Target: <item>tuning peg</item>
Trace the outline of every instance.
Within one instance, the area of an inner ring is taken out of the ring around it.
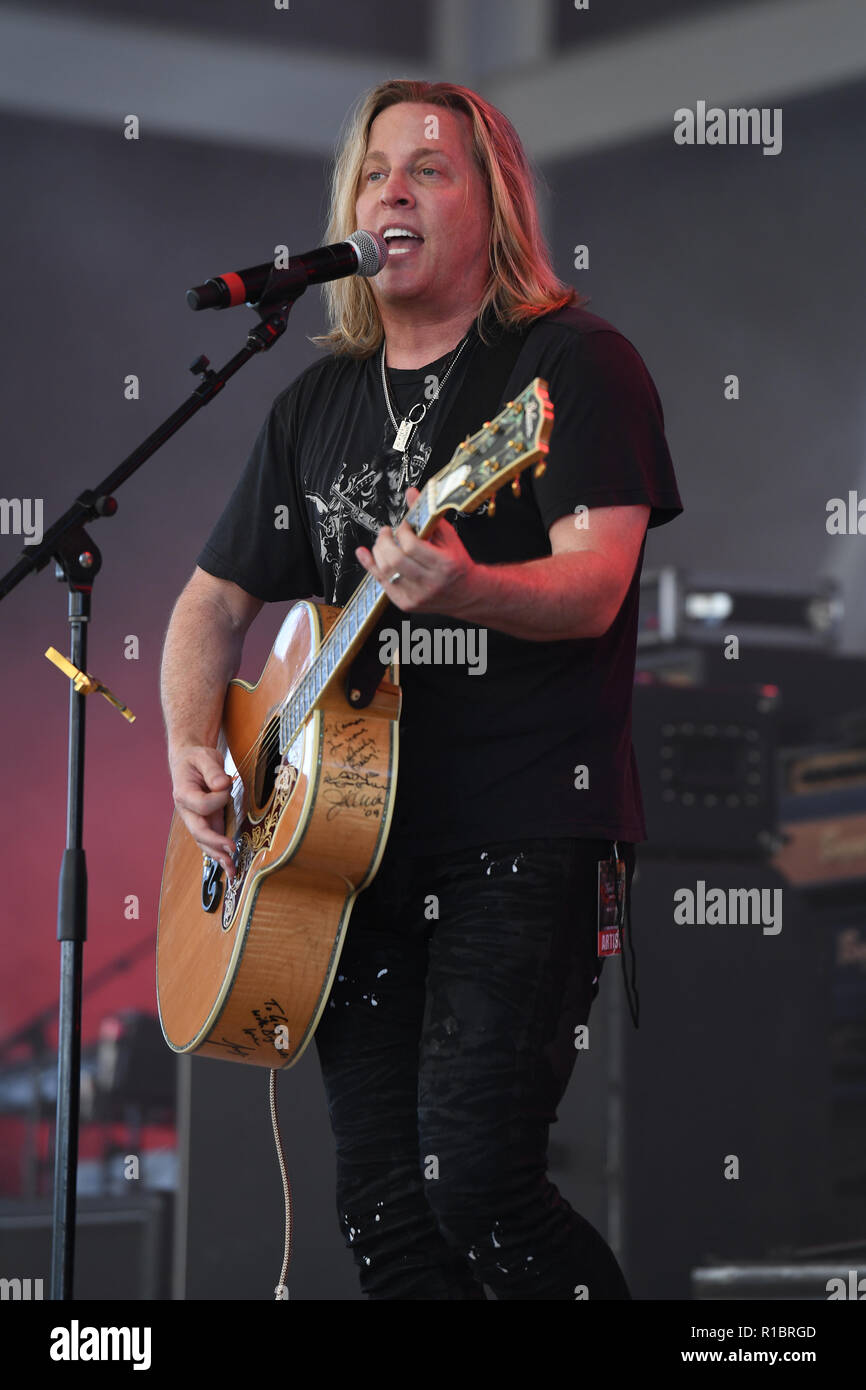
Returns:
[[[521,497],[521,492],[520,481],[519,477],[515,477],[511,483],[511,488],[512,492],[515,497]]]
[[[546,470],[546,462],[542,460],[535,465],[533,472],[533,477],[539,477],[543,475]]]
[[[496,504],[495,496],[491,496],[488,501],[487,515],[492,516],[495,514]]]

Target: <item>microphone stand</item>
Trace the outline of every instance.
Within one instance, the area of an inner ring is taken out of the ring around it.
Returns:
[[[28,574],[42,570],[53,557],[56,578],[68,585],[67,619],[70,631],[69,661],[80,671],[86,671],[87,641],[93,583],[102,565],[102,556],[83,524],[116,514],[118,504],[112,493],[202,408],[211,402],[238,370],[257,354],[269,350],[285,331],[292,305],[308,286],[308,274],[300,267],[274,272],[254,307],[262,321],[247,334],[246,345],[215,372],[202,354],[190,365],[190,371],[203,379],[194,392],[113,471],[94,488],[82,490],[70,508],[49,527],[39,544],[22,549],[22,558],[0,580],[1,600]],[[66,842],[59,875],[57,939],[60,943],[60,990],[58,1028],[58,1058],[50,1299],[71,1300],[73,1287],[80,1090],[82,973],[87,913],[87,871],[82,839],[84,792],[85,694],[70,680]]]

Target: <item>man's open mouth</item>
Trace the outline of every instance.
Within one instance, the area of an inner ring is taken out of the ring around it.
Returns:
[[[388,246],[389,255],[404,255],[420,247],[423,243],[423,237],[407,228],[395,226],[386,229],[382,234]]]

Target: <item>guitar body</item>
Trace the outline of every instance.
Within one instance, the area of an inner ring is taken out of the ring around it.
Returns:
[[[291,607],[257,685],[234,679],[227,689],[220,743],[234,788],[226,812],[226,835],[238,845],[237,874],[230,886],[219,866],[211,866],[207,883],[202,853],[175,810],[164,863],[157,940],[157,990],[160,1021],[168,1045],[177,1053],[195,1053],[275,1068],[293,1066],[310,1042],[330,993],[355,897],[375,876],[385,849],[395,797],[401,693],[397,685],[384,678],[369,705],[357,710],[345,698],[341,681],[331,681],[281,759],[279,733],[280,710],[312,666],[326,635],[343,610],[305,600]]]

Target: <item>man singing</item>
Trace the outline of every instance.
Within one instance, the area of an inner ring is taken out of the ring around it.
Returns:
[[[636,843],[647,838],[630,733],[639,587],[646,530],[682,511],[656,390],[638,352],[613,326],[583,309],[575,292],[554,275],[539,226],[531,167],[509,120],[473,91],[449,84],[394,80],[365,95],[347,127],[334,169],[328,243],[364,228],[386,236],[390,257],[378,277],[340,279],[324,286],[331,331],[314,340],[327,351],[276,397],[239,481],[174,609],[164,646],[162,691],[175,803],[194,840],[232,876],[233,847],[223,825],[230,783],[216,747],[227,683],[239,669],[244,635],[264,604],[317,596],[343,606],[369,570],[412,630],[460,629],[485,643],[485,665],[404,663],[397,794],[389,839],[377,876],[355,901],[334,986],[315,1035],[337,1150],[337,1212],[365,1294],[375,1299],[480,1299],[486,1286],[500,1299],[628,1299],[627,1283],[609,1246],[546,1177],[548,1130],[575,1064],[577,1030],[587,1022],[602,970],[598,908],[624,863],[629,891]],[[502,348],[512,353],[501,383],[500,409],[538,375],[547,382],[555,414],[546,471],[471,513],[454,513],[422,541],[402,517],[424,483],[438,433],[456,401],[471,401],[485,367]],[[274,527],[275,508],[289,505],[289,532]]]

